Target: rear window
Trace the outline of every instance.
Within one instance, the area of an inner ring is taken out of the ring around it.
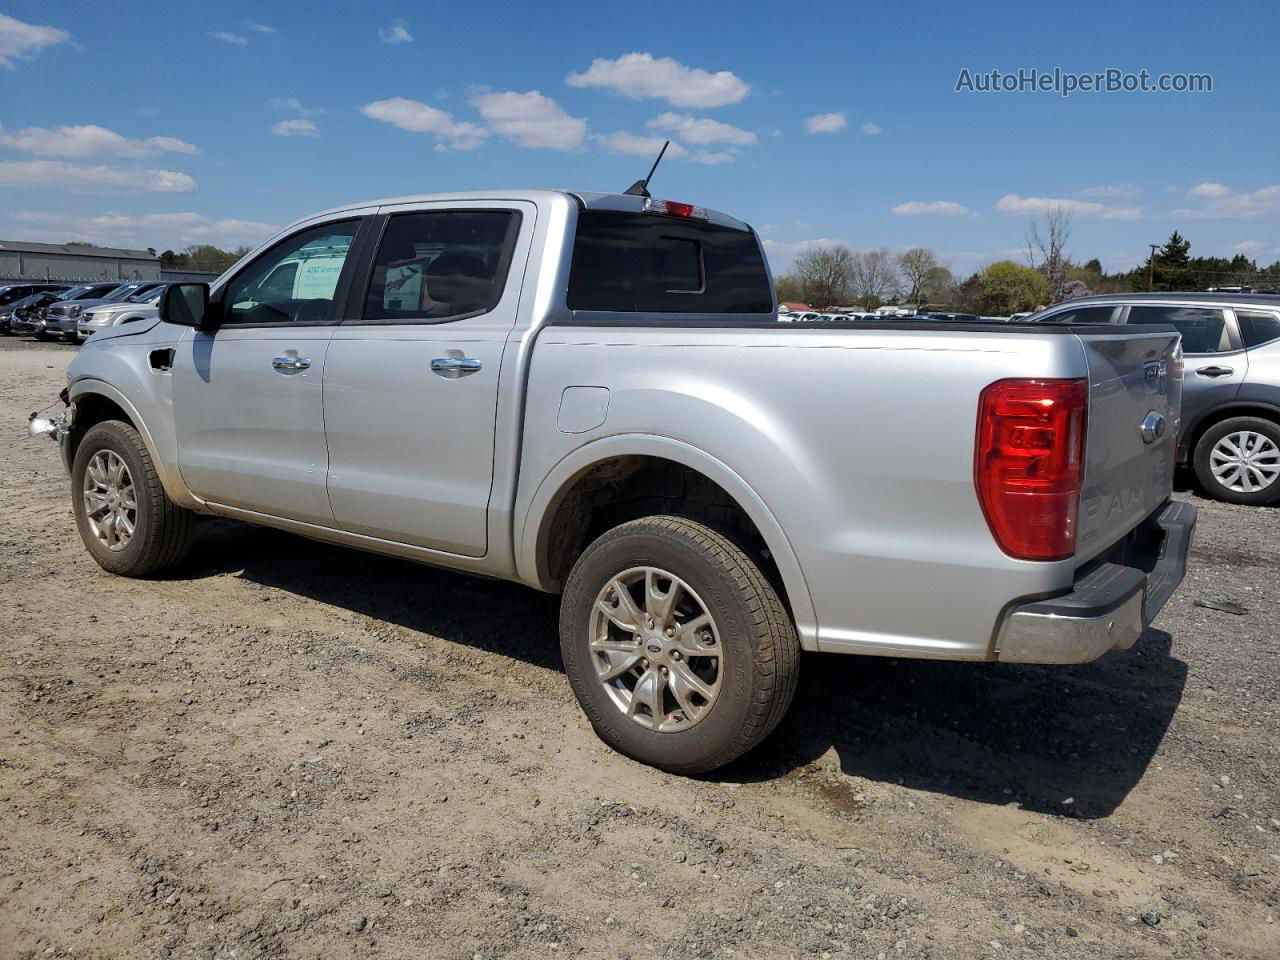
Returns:
[[[1237,309],[1236,314],[1245,346],[1252,347],[1280,339],[1280,316],[1267,312],[1250,312]]]
[[[1191,354],[1207,354],[1227,351],[1231,349],[1223,311],[1216,308],[1201,308],[1159,305],[1134,305],[1129,308],[1128,324],[1170,324],[1181,334],[1184,353]]]
[[[754,233],[729,227],[657,215],[586,210],[580,213],[569,280],[567,305],[571,310],[664,313],[772,313],[773,303],[767,270]]]

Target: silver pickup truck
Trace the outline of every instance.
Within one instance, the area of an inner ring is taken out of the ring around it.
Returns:
[[[385,200],[327,211],[292,224],[213,283],[169,285],[155,317],[93,335],[69,367],[65,414],[32,427],[61,441],[79,530],[95,561],[117,575],[144,576],[179,561],[192,539],[194,514],[217,514],[353,547],[517,582],[562,594],[560,640],[568,681],[604,741],[631,757],[676,772],[708,771],[751,749],[779,723],[795,690],[800,651],[1032,663],[1079,663],[1132,645],[1180,582],[1196,513],[1170,497],[1182,380],[1180,341],[1171,329],[930,322],[781,323],[760,239],[745,223],[708,209],[631,194],[504,191]]]

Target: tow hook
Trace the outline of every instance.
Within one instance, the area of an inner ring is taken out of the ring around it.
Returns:
[[[45,437],[56,442],[60,441],[71,427],[73,422],[75,409],[74,404],[69,404],[64,412],[54,417],[40,416],[38,412],[33,412],[29,418],[28,428],[30,437]]]

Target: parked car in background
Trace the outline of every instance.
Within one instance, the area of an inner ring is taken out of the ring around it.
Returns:
[[[160,284],[128,297],[122,302],[104,302],[91,306],[81,314],[77,323],[76,340],[83,340],[110,327],[156,317],[158,302],[162,295],[166,285]]]
[[[922,316],[929,319],[950,322],[977,322],[983,319],[976,315],[952,312],[932,312]]]
[[[1178,450],[1180,463],[1191,466],[1208,496],[1238,504],[1266,504],[1280,501],[1280,295],[1217,293],[1102,294],[1071,301],[1031,316],[1025,321],[1043,324],[1167,324],[1181,332],[1186,371]]]
[[[9,322],[7,332],[14,335],[31,335],[35,333],[38,319],[42,327],[43,322],[40,318],[40,312],[49,303],[56,299],[60,295],[58,291],[47,290],[34,293],[16,302],[13,306],[13,310]]]
[[[71,284],[57,283],[19,283],[0,286],[0,332],[10,333],[10,320],[18,303],[36,294],[49,291],[60,292],[67,289]]]
[[[218,515],[561,593],[560,641],[568,682],[601,739],[635,759],[687,775],[719,767],[759,743],[783,717],[795,689],[800,651],[1032,663],[1080,663],[1133,645],[1182,579],[1196,508],[1170,499],[1176,438],[1148,425],[1177,420],[1181,389],[1178,337],[1170,330],[948,323],[781,323],[760,237],[746,223],[709,209],[634,195],[519,190],[405,198],[329,210],[286,227],[212,284],[170,283],[156,317],[95,332],[69,365],[64,414],[30,427],[60,440],[78,529],[95,562],[114,574],[145,577],[179,561],[192,540],[194,513]]]
[[[75,296],[71,296],[72,291],[67,291],[60,300],[47,306],[45,316],[46,321],[45,332],[49,337],[61,335],[71,342],[78,342],[78,321],[84,312],[97,305],[128,302],[162,286],[161,281],[137,281],[122,283],[86,284],[79,288]]]

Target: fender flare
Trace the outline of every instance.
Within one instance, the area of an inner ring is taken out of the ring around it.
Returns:
[[[204,504],[187,489],[178,473],[176,464],[171,464],[158,454],[156,444],[149,428],[133,403],[119,390],[105,381],[90,377],[86,377],[75,381],[68,387],[68,397],[71,402],[90,394],[99,395],[113,402],[125,412],[139,433],[160,479],[167,496],[176,503],[189,509],[203,509]],[[66,456],[68,471],[71,466],[69,449]]]
[[[597,439],[575,449],[557,462],[538,484],[523,511],[523,519],[514,524],[516,539],[514,549],[518,574],[522,581],[544,591],[556,592],[559,588],[540,563],[541,544],[544,528],[563,495],[582,474],[603,461],[624,456],[649,456],[675,462],[703,474],[724,489],[747,514],[761,534],[779,571],[803,650],[817,650],[817,622],[811,596],[799,560],[782,527],[766,503],[740,475],[723,462],[699,448],[682,441],[657,435],[623,434]]]

